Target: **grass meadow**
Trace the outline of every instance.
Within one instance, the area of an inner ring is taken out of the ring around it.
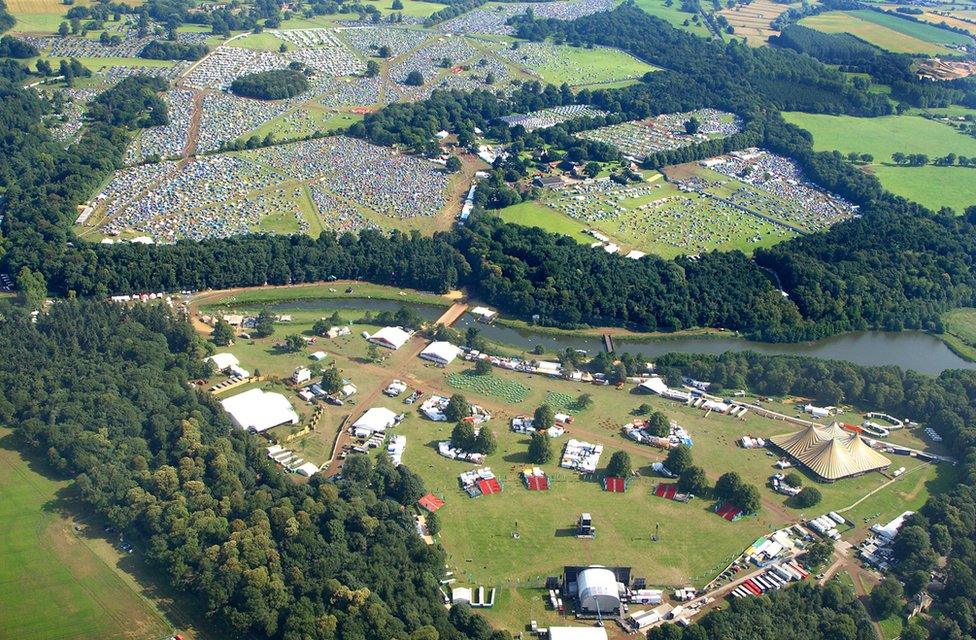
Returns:
[[[894,193],[913,200],[935,210],[946,205],[960,213],[968,206],[976,203],[976,169],[961,167],[943,167],[931,165],[920,167],[895,166],[891,162],[891,154],[896,152],[909,153],[924,153],[932,159],[951,153],[967,156],[976,156],[976,139],[960,133],[948,125],[914,115],[890,116],[876,118],[818,115],[792,112],[783,114],[788,121],[809,131],[814,136],[814,149],[847,152],[869,153],[874,156],[874,164],[866,168],[878,177],[884,187]]]
[[[533,71],[539,74],[546,82],[558,85],[565,83],[576,86],[602,85],[637,78],[656,68],[643,62],[632,56],[616,49],[601,47],[590,49],[565,45],[553,46],[552,60],[545,64],[529,67]]]
[[[130,638],[161,638],[170,631],[169,625],[75,532],[71,521],[61,515],[62,507],[76,498],[70,481],[54,480],[33,469],[33,464],[18,452],[19,445],[9,429],[0,429],[0,548],[0,628],[4,637],[32,640],[65,640],[73,638],[99,638],[107,640]]]

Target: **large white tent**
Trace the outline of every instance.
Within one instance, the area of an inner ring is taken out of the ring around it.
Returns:
[[[220,403],[230,416],[233,423],[239,428],[262,432],[279,425],[286,424],[295,424],[299,423],[299,417],[289,401],[284,395],[273,392],[266,392],[259,388],[255,388],[225,399]]]
[[[212,362],[218,371],[223,371],[233,366],[239,365],[239,361],[237,357],[230,353],[217,353],[206,358],[205,361]]]
[[[455,360],[461,352],[460,348],[446,341],[436,341],[431,343],[418,355],[422,358],[444,365],[448,364]]]
[[[618,585],[614,572],[608,568],[596,566],[591,566],[580,572],[577,577],[577,591],[579,606],[585,611],[595,613],[599,612],[612,615],[619,609],[621,603]]]
[[[358,437],[368,437],[375,433],[382,433],[395,424],[397,414],[391,410],[383,407],[375,407],[366,411],[352,426],[353,433]]]
[[[410,338],[412,334],[399,327],[384,327],[369,337],[369,341],[374,343],[391,349],[396,350],[403,346]]]

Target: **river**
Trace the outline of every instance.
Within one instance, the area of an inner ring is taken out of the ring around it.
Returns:
[[[755,342],[731,337],[679,337],[648,341],[637,341],[614,337],[617,352],[641,353],[652,359],[671,352],[718,354],[728,351],[753,351],[773,355],[798,355],[829,359],[844,360],[866,366],[893,365],[935,375],[947,369],[976,369],[976,363],[964,360],[951,351],[941,340],[923,332],[908,331],[898,332],[864,331],[844,334],[812,342],[784,344]],[[460,330],[474,325],[488,340],[528,351],[541,343],[549,355],[569,348],[585,350],[592,355],[603,349],[600,337],[560,335],[554,336],[527,329],[523,330],[499,325],[487,325],[476,322],[473,316],[466,314],[454,326]],[[360,309],[374,312],[395,311],[402,306],[409,308],[425,320],[435,320],[443,311],[442,307],[389,300],[348,298],[342,299],[302,300],[279,303],[270,308],[276,311],[299,310],[320,310],[324,312],[340,309]]]

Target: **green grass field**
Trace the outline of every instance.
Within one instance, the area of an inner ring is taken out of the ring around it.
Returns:
[[[80,535],[73,530],[71,521],[61,516],[59,506],[73,502],[75,493],[70,482],[52,480],[32,469],[32,465],[15,448],[15,438],[8,429],[0,429],[0,545],[0,628],[4,637],[32,640],[66,640],[74,638],[94,638],[109,639],[138,638],[157,639],[169,634],[170,627],[103,559],[96,555]]]
[[[228,46],[234,47],[277,52],[282,44],[289,46],[286,42],[276,37],[268,32],[254,33],[231,41]]]
[[[585,226],[583,223],[552,209],[538,201],[528,201],[499,210],[498,214],[504,221],[521,225],[540,228],[553,233],[558,233],[569,236],[582,243],[592,242],[593,238],[582,231]]]
[[[837,150],[845,153],[853,151],[872,154],[877,162],[890,162],[892,153],[924,153],[933,159],[951,152],[961,155],[970,156],[976,155],[976,139],[958,132],[949,125],[920,117],[907,115],[868,118],[787,112],[783,114],[788,121],[809,131],[814,136],[814,147],[818,150]]]
[[[790,122],[807,130],[814,136],[814,149],[873,154],[875,164],[868,168],[879,178],[884,187],[896,194],[916,201],[934,210],[947,205],[960,213],[968,206],[976,203],[976,170],[971,168],[930,166],[918,167],[900,167],[891,164],[891,154],[896,152],[909,153],[924,153],[932,159],[951,153],[967,156],[976,155],[976,139],[959,133],[949,125],[912,115],[863,118],[795,113],[784,113],[784,117]]]
[[[637,0],[637,6],[650,15],[657,17],[668,22],[676,27],[684,29],[696,35],[706,37],[710,34],[702,22],[697,23],[691,22],[692,14],[680,10],[680,2],[676,1],[670,6],[665,5],[665,0]],[[685,27],[683,23],[689,20],[689,25]]]
[[[946,54],[952,51],[943,44],[965,44],[967,40],[971,43],[971,39],[956,33],[929,24],[917,23],[869,10],[827,12],[802,19],[799,24],[828,33],[849,33],[886,50],[898,53],[933,54]]]
[[[621,81],[639,77],[655,68],[619,50],[602,47],[590,49],[565,45],[552,46],[555,55],[545,64],[529,66],[531,70],[539,74],[547,82],[558,85],[565,83],[575,86],[587,86]]]
[[[957,355],[976,362],[976,308],[963,308],[953,310],[943,315],[942,320],[946,331],[941,337]]]
[[[931,165],[922,167],[902,167],[885,165],[874,167],[873,171],[885,188],[896,194],[916,201],[932,209],[937,209],[943,206],[951,207],[958,213],[962,213],[966,207],[976,204],[976,169],[960,167],[940,167]]]

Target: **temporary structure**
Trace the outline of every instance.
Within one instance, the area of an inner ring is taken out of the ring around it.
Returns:
[[[859,435],[842,429],[837,422],[827,426],[810,425],[799,431],[770,438],[769,441],[826,481],[830,482],[843,478],[862,474],[870,471],[887,467],[892,463],[889,459],[870,448]]]

